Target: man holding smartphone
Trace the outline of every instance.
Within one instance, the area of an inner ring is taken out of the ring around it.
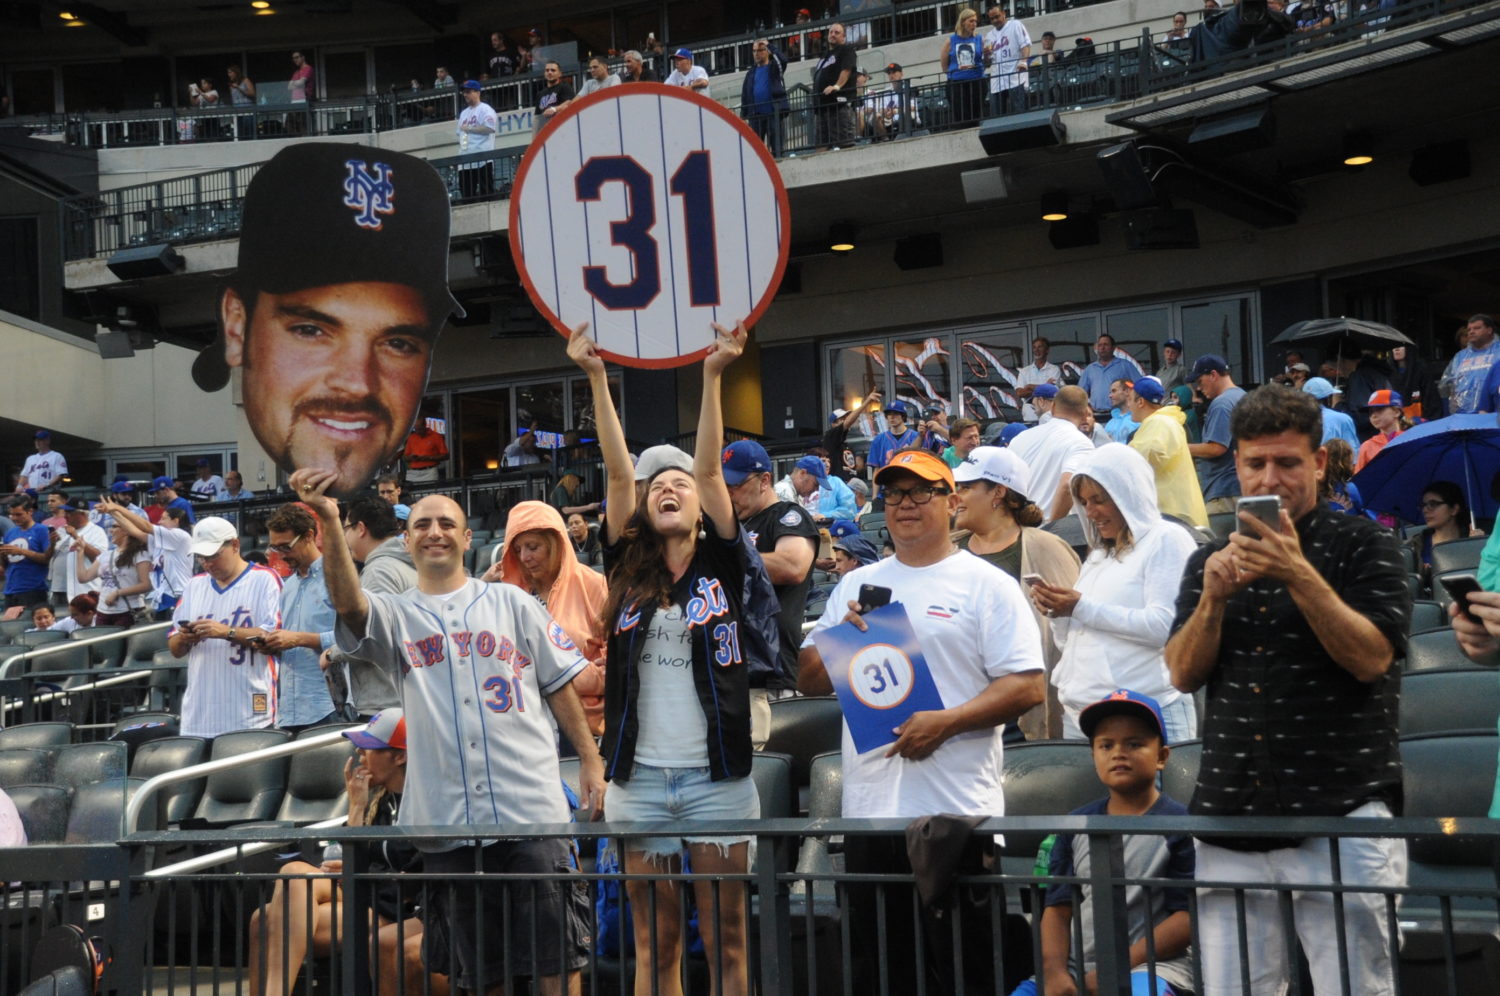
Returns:
[[[1186,694],[1207,687],[1203,758],[1190,810],[1193,815],[1390,817],[1401,796],[1397,716],[1400,672],[1395,660],[1404,654],[1411,613],[1404,555],[1393,535],[1368,519],[1343,514],[1317,501],[1318,482],[1327,464],[1319,405],[1308,393],[1270,384],[1248,395],[1234,410],[1230,422],[1238,487],[1248,500],[1280,499],[1276,529],[1246,508],[1239,515],[1242,532],[1199,549],[1187,564],[1165,657],[1175,686]],[[1243,898],[1249,936],[1257,938],[1255,957],[1247,968],[1253,993],[1283,990],[1299,937],[1318,993],[1341,989],[1339,927],[1346,939],[1349,991],[1367,994],[1394,993],[1394,940],[1388,932],[1384,894],[1345,892],[1339,916],[1332,892],[1311,890],[1291,893],[1297,939],[1282,928],[1281,893],[1255,889],[1261,883],[1332,883],[1328,839],[1198,839],[1198,877],[1205,881],[1246,882]],[[1200,889],[1198,918],[1206,996],[1240,993],[1242,980],[1235,889]],[[1406,843],[1375,837],[1340,840],[1341,880],[1347,885],[1387,888],[1406,884]]]
[[[896,730],[897,740],[887,748],[857,754],[846,726],[843,739],[843,815],[850,818],[916,818],[931,814],[1003,815],[1002,765],[1004,725],[1042,701],[1045,689],[1040,631],[1026,598],[1012,578],[952,542],[947,526],[956,500],[953,471],[939,456],[919,448],[895,452],[874,479],[885,490],[887,525],[896,555],[845,574],[812,632],[847,622],[864,631],[860,613],[883,601],[902,603],[945,708],[914,713]],[[892,944],[877,952],[877,886],[850,885],[847,908],[858,965],[870,967],[888,959],[891,992],[917,992],[915,945]],[[851,836],[845,842],[847,869],[859,873],[900,873],[911,868],[904,839]],[[992,943],[988,916],[964,916],[964,983],[975,991],[997,991],[1000,980],[989,980]],[[928,968],[947,977],[953,968],[952,917],[924,912]],[[799,654],[799,689],[805,694],[829,694],[834,690],[822,657],[809,635]],[[960,875],[982,872],[988,840],[970,836],[957,866]],[[888,894],[887,910],[910,909],[910,896]],[[952,991],[953,978],[931,980],[936,991]],[[1021,979],[1004,979],[1006,993]],[[1006,950],[1006,965],[1021,964]]]

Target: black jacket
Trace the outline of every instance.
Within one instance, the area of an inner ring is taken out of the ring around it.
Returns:
[[[740,649],[748,548],[740,535],[725,541],[711,527],[697,544],[693,560],[672,592],[673,603],[686,607],[689,629],[693,632],[692,663],[695,686],[707,723],[708,754],[711,777],[714,781],[749,776],[752,764],[749,698],[749,667]],[[608,780],[628,781],[633,771],[638,728],[639,659],[658,606],[627,604],[611,625],[606,644],[605,728],[601,746]],[[613,571],[623,544],[604,547],[606,573]]]

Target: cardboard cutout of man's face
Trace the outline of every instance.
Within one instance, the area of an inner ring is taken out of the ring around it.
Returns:
[[[282,469],[312,468],[336,470],[340,476],[331,492],[343,496],[359,492],[376,472],[399,453],[417,413],[428,376],[433,345],[426,301],[413,287],[395,283],[347,283],[280,294],[259,293],[249,308],[234,290],[225,291],[221,304],[227,364],[244,370],[243,395],[246,416],[259,443]]]

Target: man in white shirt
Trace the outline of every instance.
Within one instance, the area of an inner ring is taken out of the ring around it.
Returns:
[[[1036,386],[1043,384],[1059,385],[1062,378],[1061,370],[1057,365],[1049,362],[1050,342],[1044,337],[1038,337],[1031,342],[1033,363],[1024,366],[1018,371],[1016,381],[1017,389],[1016,394],[1023,399],[1022,417],[1029,425],[1039,422],[1040,414],[1030,403]]]
[[[88,510],[81,504],[66,504],[62,510],[66,524],[55,529],[54,562],[62,557],[66,596],[68,601],[85,592],[99,592],[102,586],[102,579],[96,578],[89,582],[79,582],[78,575],[79,566],[89,566],[110,548],[109,538],[102,528],[90,521]],[[83,565],[75,553],[79,548],[83,553]]]
[[[1031,52],[1031,36],[1020,20],[1010,18],[1004,6],[996,5],[989,8],[988,17],[992,26],[985,40],[985,51],[989,64],[991,99],[991,115],[1017,113],[1026,109],[1028,77],[1028,62]]]
[[[1091,435],[1092,417],[1087,394],[1077,386],[1066,386],[1058,390],[1053,409],[1053,418],[1017,436],[1008,447],[1024,460],[1031,471],[1032,498],[1049,522],[1072,510],[1068,486],[1075,464],[1092,453],[1094,446]]]
[[[41,493],[45,491],[55,482],[68,475],[67,462],[63,455],[51,449],[50,434],[45,428],[35,431],[34,438],[36,453],[27,458],[15,488],[16,492],[23,492],[29,489]]]
[[[673,53],[674,71],[665,79],[664,84],[687,87],[707,96],[709,95],[709,78],[705,69],[693,63],[693,54],[689,49],[680,48]]]
[[[892,603],[902,604],[945,708],[914,713],[896,728],[897,739],[888,747],[857,753],[846,724],[843,736],[843,814],[850,818],[914,818],[941,813],[980,816],[1004,815],[1002,727],[1042,700],[1045,691],[1040,631],[1027,601],[1014,580],[951,542],[947,526],[956,500],[953,471],[930,451],[902,450],[876,474],[875,483],[884,489],[887,526],[896,555],[847,573],[832,594],[813,634],[847,621],[864,631],[855,596],[865,584],[889,589]],[[875,952],[876,886],[850,886],[846,909],[855,943],[870,946],[855,962],[869,966],[886,959],[893,992],[915,992],[915,943],[891,944]],[[853,873],[910,871],[904,839],[850,837],[845,840],[846,867]],[[964,917],[965,982],[979,990],[997,991],[999,980],[981,979],[992,953],[988,917]],[[937,907],[923,913],[928,967],[951,973],[953,964],[952,911]],[[833,692],[828,667],[850,668],[847,661],[825,661],[810,635],[799,655],[799,688],[805,695]],[[958,861],[961,875],[981,868],[989,846],[989,838],[969,836]],[[910,909],[910,893],[889,892],[886,905],[889,910]],[[953,991],[952,981],[945,979],[932,991]]]
[[[225,486],[225,482],[223,478],[213,472],[210,462],[205,458],[200,458],[196,465],[196,478],[189,487],[189,497],[195,501],[214,501]]]
[[[456,130],[461,154],[493,151],[498,125],[497,113],[482,99],[481,84],[474,80],[466,80],[461,88],[464,106],[459,112]],[[487,160],[479,163],[462,163],[459,168],[460,192],[464,198],[488,195],[492,188],[493,163]]]

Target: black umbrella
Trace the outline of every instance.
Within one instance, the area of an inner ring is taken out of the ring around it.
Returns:
[[[1361,344],[1378,348],[1402,345],[1412,346],[1416,344],[1399,330],[1385,324],[1357,319],[1341,317],[1337,318],[1309,320],[1294,323],[1273,339],[1271,344],[1308,342],[1328,338],[1349,338]]]

